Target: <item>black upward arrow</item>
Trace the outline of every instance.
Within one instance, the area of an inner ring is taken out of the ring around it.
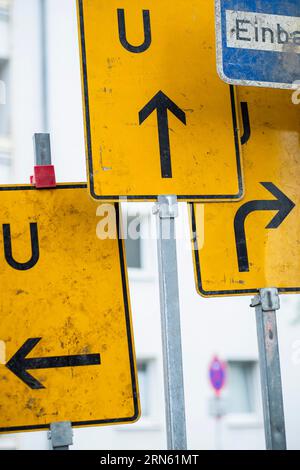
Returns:
[[[237,212],[234,221],[235,238],[239,270],[241,272],[249,272],[249,263],[247,245],[245,230],[245,222],[248,215],[255,211],[278,211],[271,221],[266,227],[266,229],[275,229],[279,227],[295,206],[295,204],[271,182],[264,182],[259,183],[266,188],[277,199],[271,200],[258,200],[250,201],[241,206]]]
[[[42,338],[32,338],[27,340],[17,352],[9,361],[5,366],[28,386],[32,389],[41,389],[45,388],[42,384],[27,372],[27,370],[33,370],[54,368],[73,367],[95,365],[101,364],[100,354],[75,355],[71,356],[63,356],[43,358],[25,358],[34,348],[38,344]]]
[[[160,90],[139,113],[139,121],[140,125],[157,109],[158,130],[159,134],[159,141],[161,165],[162,178],[172,178],[172,170],[171,161],[170,144],[168,120],[168,110],[172,112],[182,123],[186,125],[186,113],[182,110]]]

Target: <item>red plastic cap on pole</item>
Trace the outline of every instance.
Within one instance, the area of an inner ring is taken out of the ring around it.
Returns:
[[[34,166],[34,175],[30,177],[31,184],[32,184],[38,189],[47,188],[51,188],[56,187],[56,182],[55,169],[53,165],[40,165],[38,166]]]

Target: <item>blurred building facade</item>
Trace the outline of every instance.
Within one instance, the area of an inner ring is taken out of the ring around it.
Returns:
[[[86,181],[84,138],[75,0],[0,0],[0,184],[28,183],[33,164],[33,152],[32,137],[35,132],[50,132],[53,162],[59,182]],[[189,449],[264,449],[263,419],[261,407],[255,315],[249,307],[250,298],[202,299],[196,294],[188,229],[188,217],[186,205],[180,203],[180,216],[177,222],[178,232],[185,235],[178,239],[178,259],[188,442]],[[129,240],[127,244],[131,298],[142,407],[142,419],[133,425],[80,429],[74,431],[74,449],[162,449],[166,447],[158,279],[156,257],[156,241],[145,237],[140,240]],[[300,391],[300,335],[299,302],[297,296],[282,298],[282,308],[278,315],[287,435],[289,448],[300,448],[298,436],[300,429],[300,404],[298,398]],[[226,415],[217,426],[211,414],[213,392],[208,381],[208,365],[215,353],[228,363],[228,379],[224,394],[226,402]],[[45,432],[0,436],[0,448],[37,449],[48,449],[50,445]],[[142,233],[155,225],[149,204],[127,204],[123,209],[131,218],[139,213]]]

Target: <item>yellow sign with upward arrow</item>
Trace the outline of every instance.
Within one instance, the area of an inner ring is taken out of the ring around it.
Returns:
[[[243,194],[241,153],[236,114],[235,91],[219,79],[216,69],[214,19],[214,5],[213,1],[205,3],[205,15],[198,0],[179,0],[175,2],[147,0],[147,9],[143,9],[140,0],[78,0],[78,14],[79,18],[89,186],[92,197],[99,200],[116,200],[120,197],[126,197],[130,200],[154,200],[159,195],[176,194],[180,200],[239,200]]]
[[[193,236],[193,253],[196,284],[199,293],[204,296],[246,295],[257,292],[259,288],[276,287],[282,293],[300,293],[300,195],[299,188],[300,166],[300,130],[299,126],[300,108],[292,103],[292,93],[285,91],[251,88],[238,88],[238,96],[244,128],[243,148],[246,194],[243,200],[235,204],[208,204],[201,208],[196,204],[191,206],[191,217]]]
[[[85,185],[59,185],[56,189],[39,191],[30,186],[18,187],[0,187],[1,202],[0,215],[1,234],[0,239],[0,282],[1,286],[0,359],[0,433],[48,428],[51,423],[59,421],[71,421],[74,426],[97,425],[132,422],[138,419],[139,409],[135,359],[123,244],[120,239],[101,239],[96,236],[97,224],[102,220],[96,217],[97,204],[88,197]],[[116,207],[116,237],[119,232],[118,211]],[[107,204],[107,211],[114,210],[114,205]]]

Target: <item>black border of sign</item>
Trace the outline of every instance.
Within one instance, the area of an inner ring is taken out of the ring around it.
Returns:
[[[118,236],[118,242],[120,263],[122,284],[127,334],[128,345],[132,386],[132,391],[134,406],[134,414],[132,417],[107,419],[103,420],[79,421],[75,421],[71,423],[73,427],[78,427],[91,426],[132,422],[137,420],[140,412],[139,407],[136,376],[135,372],[133,346],[133,340],[131,330],[131,319],[129,307],[128,290],[128,286],[126,272],[126,268],[124,251],[122,239]],[[50,423],[43,425],[35,425],[11,427],[0,427],[0,433],[9,433],[25,431],[29,431],[49,429],[50,427]],[[58,184],[57,187],[50,190],[69,189],[87,189],[87,184],[83,183],[73,184]],[[22,185],[18,186],[0,186],[0,191],[36,190],[35,187],[28,185]],[[117,232],[119,235],[120,223],[119,205],[115,203]]]
[[[192,240],[193,256],[195,268],[196,278],[196,288],[199,294],[205,297],[237,296],[255,294],[259,293],[259,288],[248,289],[244,289],[212,291],[205,291],[202,286],[201,265],[199,251],[197,247],[197,229],[194,204],[189,202],[190,210],[191,229],[194,236]],[[265,286],[268,287],[277,287],[279,293],[284,294],[295,293],[300,293],[300,287],[290,288],[288,287],[284,288],[280,288],[276,286]]]
[[[138,196],[127,195],[109,196],[99,196],[95,194],[94,185],[92,153],[91,134],[90,115],[89,104],[89,92],[87,66],[86,48],[85,43],[85,31],[83,5],[83,0],[77,0],[80,25],[81,53],[83,83],[84,87],[85,121],[87,145],[88,161],[89,174],[90,192],[93,199],[104,201],[115,201],[126,198],[128,200],[143,201],[153,201],[157,200],[158,195]],[[178,200],[185,201],[207,200],[208,201],[239,200],[243,197],[244,190],[241,161],[237,121],[237,115],[235,98],[233,85],[229,85],[232,114],[233,129],[236,152],[236,158],[239,190],[237,194],[233,195],[202,195],[198,196],[180,195],[177,196]]]

